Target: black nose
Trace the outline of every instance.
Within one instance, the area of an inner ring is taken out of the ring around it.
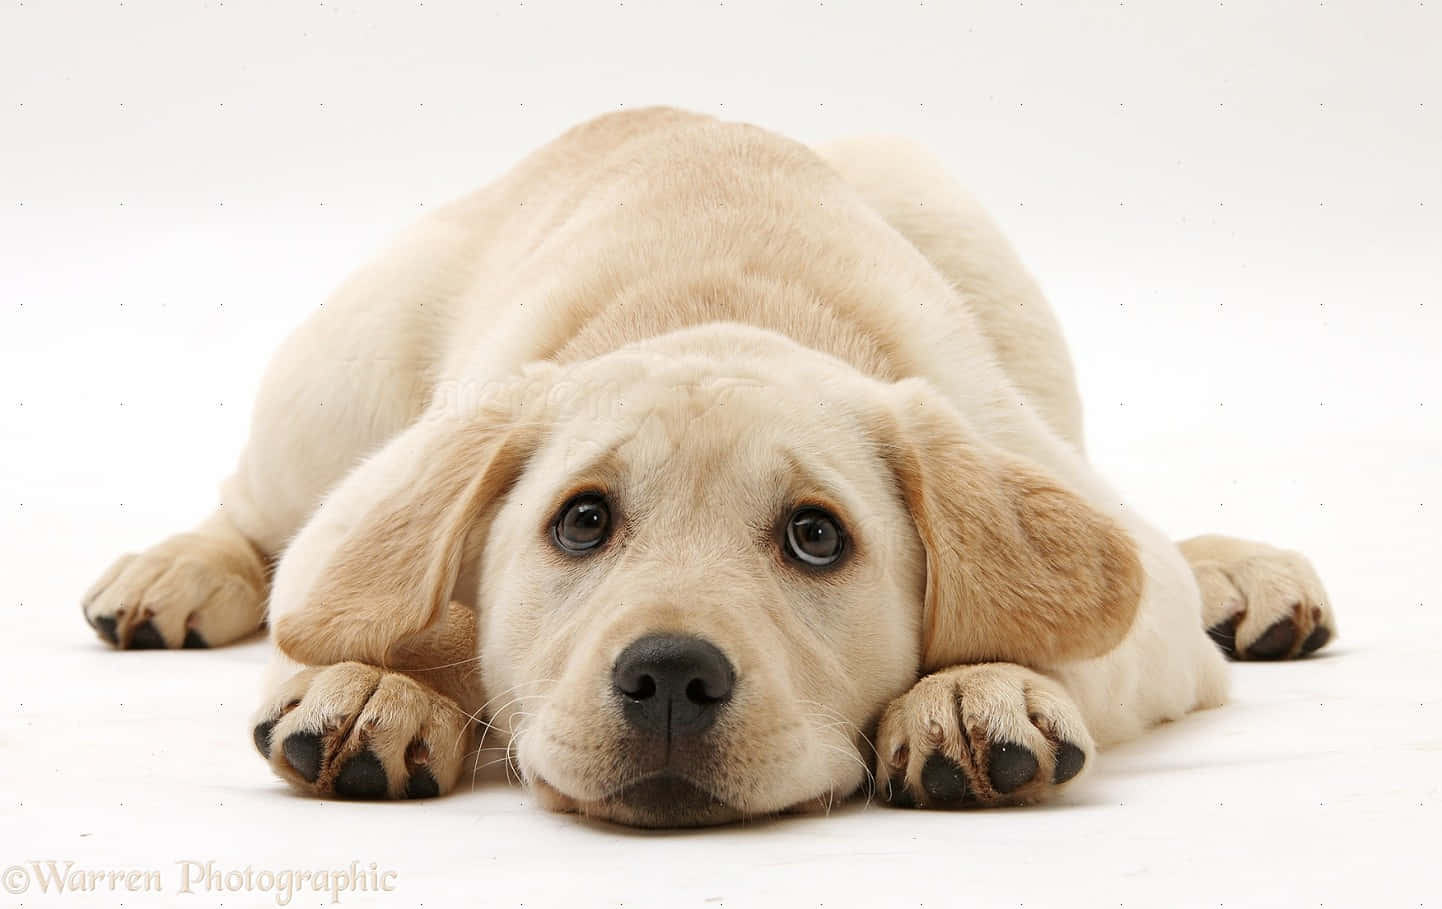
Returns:
[[[720,706],[730,697],[734,679],[733,668],[723,653],[707,640],[693,636],[656,634],[640,638],[629,645],[618,658],[613,671],[613,685],[620,695],[626,717],[633,726],[645,733],[670,739],[698,734],[712,725]]]

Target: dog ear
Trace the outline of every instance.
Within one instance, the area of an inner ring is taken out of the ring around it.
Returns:
[[[377,454],[376,471],[352,478],[362,487],[382,478],[386,491],[373,503],[358,510],[360,517],[339,533],[340,538],[297,608],[289,610],[276,621],[273,636],[278,647],[291,658],[313,666],[351,660],[396,667],[446,613],[464,568],[476,566],[492,508],[516,482],[542,434],[542,422],[523,416],[512,387],[462,417],[436,405]],[[356,470],[359,475],[373,467],[369,463]],[[327,502],[321,513],[340,503]],[[362,488],[357,494],[375,494]]]
[[[927,573],[923,620],[923,667],[927,672],[963,663],[1006,661],[1042,668],[1101,655],[1118,644],[1132,625],[1144,580],[1136,546],[1122,527],[1026,461],[982,442],[951,404],[925,382],[909,379],[894,386],[901,401],[893,412],[895,445],[889,446],[888,456],[925,549]]]

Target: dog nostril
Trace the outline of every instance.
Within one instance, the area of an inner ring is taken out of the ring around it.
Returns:
[[[686,686],[685,693],[689,701],[698,705],[707,705],[712,704],[723,699],[724,695],[713,695],[708,692],[705,680],[696,677]]]
[[[656,692],[656,684],[654,678],[648,674],[644,674],[639,677],[634,687],[629,689],[623,688],[622,691],[626,696],[635,700],[645,700],[654,696]]]

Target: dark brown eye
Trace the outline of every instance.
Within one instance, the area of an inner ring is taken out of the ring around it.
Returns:
[[[840,558],[844,549],[845,539],[838,521],[824,510],[813,507],[804,507],[793,513],[786,526],[786,549],[790,556],[806,564],[814,566],[825,566],[833,564]]]
[[[610,527],[609,509],[604,497],[596,493],[584,493],[571,499],[559,512],[554,528],[554,537],[557,545],[567,552],[581,553],[595,548],[606,540]]]

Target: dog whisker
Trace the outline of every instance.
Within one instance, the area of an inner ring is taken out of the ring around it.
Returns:
[[[494,726],[482,717],[489,705],[519,688],[529,685],[543,683],[557,683],[556,679],[538,679],[511,686],[489,699],[473,712],[467,715],[471,721],[484,728],[479,744],[483,746],[486,737]],[[514,704],[530,699],[540,698],[546,696],[546,692],[540,692],[535,694],[519,695],[495,710],[493,715],[498,715]]]
[[[471,664],[479,665],[481,657],[479,655],[456,661],[428,667],[406,667],[405,672],[423,672],[436,671]]]
[[[838,722],[855,731],[856,736],[865,743],[875,757],[879,760],[879,754],[872,740],[858,725],[842,716],[838,711],[833,708],[810,699],[800,699],[800,703],[816,708],[820,711],[819,715],[829,718],[833,718]]]
[[[868,786],[867,804],[869,805],[875,788],[875,781],[873,773],[864,760],[851,748],[844,748],[835,744],[824,742],[820,742],[821,747],[837,752],[849,761],[857,763],[861,767]],[[835,792],[835,787],[833,782],[830,795],[834,800]]]

